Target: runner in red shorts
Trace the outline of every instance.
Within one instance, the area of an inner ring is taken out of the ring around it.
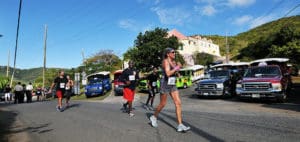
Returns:
[[[65,92],[66,85],[68,81],[69,80],[65,77],[64,72],[65,71],[61,70],[59,72],[59,76],[55,78],[55,79],[50,88],[49,93],[51,93],[53,88],[56,87],[56,95],[58,98],[58,105],[56,107],[57,110],[61,112],[62,110],[63,112],[62,101],[63,95]]]
[[[127,99],[127,101],[124,105],[123,103],[124,110],[128,112],[128,113],[130,117],[134,116],[134,114],[132,112],[132,104],[134,99],[135,91],[136,86],[138,81],[137,80],[139,79],[138,72],[134,69],[134,65],[133,61],[129,61],[129,67],[125,69],[122,73],[121,78],[121,82],[122,80],[125,84],[123,91],[123,96],[126,101]],[[128,110],[127,111],[127,106],[128,106]]]

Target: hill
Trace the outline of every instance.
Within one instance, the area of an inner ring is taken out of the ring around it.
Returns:
[[[32,82],[38,77],[42,75],[42,70],[44,69],[40,67],[40,68],[24,69],[20,69],[16,68],[14,79],[15,80],[17,80],[23,82]],[[0,66],[0,75],[2,76],[6,76],[7,68],[6,66]],[[10,67],[9,70],[9,76],[13,75],[12,74],[13,68]]]
[[[232,60],[236,60],[241,59],[247,61],[251,60],[254,58],[243,54],[243,58],[239,57],[240,54],[243,49],[248,48],[246,49],[250,51],[253,50],[258,50],[256,49],[252,49],[254,48],[249,45],[253,44],[260,48],[268,48],[276,42],[276,39],[274,39],[278,34],[282,28],[287,27],[291,28],[296,35],[299,36],[300,30],[300,15],[296,15],[298,16],[293,16],[276,20],[262,25],[248,31],[239,34],[235,36],[228,36],[227,39],[230,52],[229,54]],[[206,37],[212,39],[214,43],[219,45],[221,54],[223,57],[226,53],[226,37],[222,36],[214,35],[209,36],[203,35],[200,36]],[[261,46],[261,47],[256,43],[261,42],[263,43],[268,42],[272,42],[264,46],[269,46],[267,47]],[[298,43],[299,39],[300,38],[296,37],[297,43]],[[271,56],[266,54],[267,55],[263,55],[264,57]]]

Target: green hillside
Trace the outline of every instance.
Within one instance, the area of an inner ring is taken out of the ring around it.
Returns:
[[[44,68],[33,68],[31,69],[16,69],[15,73],[14,80],[16,80],[24,82],[33,82],[37,77],[42,75],[42,69]],[[6,66],[0,66],[0,76],[6,76],[7,68]],[[14,68],[9,68],[9,76],[11,76],[13,69]]]
[[[300,35],[300,15],[284,18],[264,24],[260,26],[250,30],[246,32],[241,33],[235,36],[231,36],[227,37],[228,45],[230,50],[230,54],[231,60],[236,60],[249,61],[257,58],[272,57],[282,55],[282,57],[292,57],[284,54],[274,54],[277,53],[276,49],[279,50],[286,48],[286,51],[294,50],[295,49],[287,49],[292,46],[296,48],[296,51],[300,52],[299,49],[300,43],[299,39]],[[214,43],[219,45],[222,57],[226,54],[226,37],[217,35],[209,36],[201,35],[213,40]],[[291,38],[284,41],[279,41],[282,39],[278,38],[283,34],[281,33],[285,34],[283,37]],[[251,51],[256,51],[259,53],[264,53],[257,56],[251,54],[257,54],[257,53]],[[283,33],[286,31],[291,33]],[[293,62],[297,62],[295,58]],[[285,27],[288,30],[284,30]],[[273,51],[275,53],[269,53]],[[295,57],[296,59],[296,54]]]

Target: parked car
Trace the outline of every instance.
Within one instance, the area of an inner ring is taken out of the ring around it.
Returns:
[[[291,88],[291,82],[290,75],[287,70],[286,65],[288,59],[284,58],[265,58],[267,59],[262,59],[251,62],[251,66],[246,71],[242,79],[237,82],[236,86],[236,90],[237,94],[240,98],[257,99],[274,99],[280,102],[284,102]]]
[[[4,92],[0,92],[0,101],[5,101],[5,93]]]
[[[110,72],[105,71],[101,71],[103,72],[100,72],[88,75],[87,78],[88,83],[87,84],[85,87],[85,94],[87,98],[93,96],[102,95],[106,92],[110,90],[111,90],[111,85]]]
[[[113,85],[114,83],[114,91],[116,96],[121,96],[123,95],[123,91],[124,83],[120,81],[120,75],[121,75],[123,70],[118,70],[114,72]]]
[[[194,90],[197,91],[199,96],[233,96],[235,93],[235,83],[236,81],[234,75],[235,75],[233,71],[231,70],[212,70],[207,73],[206,79],[202,80],[197,83],[197,88]]]

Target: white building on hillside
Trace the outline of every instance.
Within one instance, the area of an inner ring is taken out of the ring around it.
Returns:
[[[177,37],[179,41],[179,42],[183,44],[183,46],[179,48],[178,52],[183,56],[185,60],[188,65],[194,65],[194,61],[192,57],[193,54],[198,52],[199,53],[207,53],[218,57],[222,56],[220,54],[219,46],[213,43],[212,40],[204,38],[203,38],[200,36],[186,36],[177,31],[178,30],[173,29],[173,30],[168,32],[168,37],[173,36]]]

